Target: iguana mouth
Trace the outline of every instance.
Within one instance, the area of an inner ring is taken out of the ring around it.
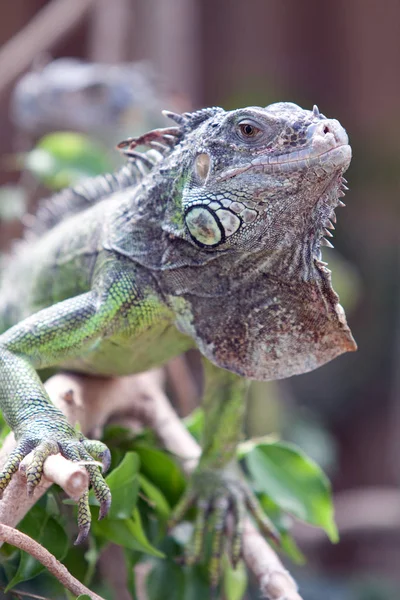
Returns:
[[[349,163],[351,158],[351,147],[347,144],[343,144],[332,148],[328,149],[318,154],[313,153],[313,148],[296,151],[284,156],[262,156],[255,159],[250,163],[250,167],[255,167],[262,166],[266,171],[277,172],[284,172],[311,167],[315,165],[322,166],[326,164],[330,166],[339,168],[343,167]]]
[[[329,167],[329,170],[333,170],[346,169],[350,163],[352,154],[350,145],[346,144],[342,144],[333,148],[327,149],[320,153],[316,154],[313,148],[310,148],[292,152],[288,154],[275,156],[267,155],[259,156],[249,163],[240,167],[234,168],[227,171],[217,178],[217,182],[224,181],[250,170],[261,170],[265,173],[286,173],[316,167]]]

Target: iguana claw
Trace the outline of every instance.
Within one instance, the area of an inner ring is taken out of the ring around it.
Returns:
[[[89,480],[95,495],[100,504],[99,520],[107,516],[111,503],[111,494],[101,472],[107,470],[110,464],[110,451],[102,442],[89,440],[79,433],[64,420],[59,419],[47,424],[42,420],[30,421],[23,430],[18,432],[19,438],[17,446],[11,453],[0,474],[0,497],[10,482],[13,474],[17,471],[23,458],[32,451],[32,458],[26,470],[27,484],[27,492],[31,496],[42,478],[45,460],[51,455],[59,453],[70,461],[82,463],[89,475]],[[88,491],[85,491],[78,501],[78,525],[79,533],[75,544],[82,543],[86,538],[90,529],[91,517],[88,499]],[[98,463],[102,462],[102,469]]]
[[[193,565],[201,559],[204,549],[205,535],[208,528],[212,529],[211,555],[209,563],[209,574],[212,587],[216,587],[220,579],[223,552],[227,547],[225,534],[229,532],[230,541],[228,553],[232,566],[236,567],[242,555],[242,542],[245,516],[248,512],[256,521],[263,534],[271,538],[278,545],[280,540],[278,531],[264,513],[256,498],[246,484],[239,478],[234,476],[227,470],[222,472],[210,471],[199,471],[195,473],[186,492],[174,510],[169,522],[169,528],[173,528],[177,523],[181,521],[192,506],[196,506],[197,512],[192,538],[185,552],[184,564]],[[228,526],[229,517],[232,517],[233,524]]]
[[[89,504],[89,495],[88,491],[85,491],[78,501],[78,528],[79,532],[77,537],[73,545],[79,545],[85,541],[88,535],[90,530],[91,520],[91,514]]]

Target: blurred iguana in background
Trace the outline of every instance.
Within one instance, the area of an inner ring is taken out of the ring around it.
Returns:
[[[37,67],[22,76],[14,88],[10,105],[12,119],[18,130],[36,137],[55,130],[68,130],[85,132],[95,137],[110,141],[117,135],[128,128],[131,134],[136,134],[138,129],[151,128],[161,124],[161,108],[168,102],[176,104],[149,63],[141,62],[111,65],[92,63],[74,58],[61,58],[49,62],[42,68]]]

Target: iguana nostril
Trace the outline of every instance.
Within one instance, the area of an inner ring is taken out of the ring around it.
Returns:
[[[326,124],[323,129],[323,133],[326,134],[330,133],[331,132],[329,127]]]

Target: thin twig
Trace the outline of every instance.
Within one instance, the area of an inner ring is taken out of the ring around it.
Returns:
[[[28,592],[15,589],[13,589],[8,592],[12,595],[14,595],[18,597],[18,598],[24,596],[38,600],[51,600],[47,597],[46,597]]]
[[[65,566],[60,563],[50,552],[33,539],[21,532],[4,524],[0,524],[0,539],[28,553],[42,564],[52,574],[59,580],[62,585],[75,595],[87,594],[92,600],[103,600],[105,599],[92,592],[69,573]]]

